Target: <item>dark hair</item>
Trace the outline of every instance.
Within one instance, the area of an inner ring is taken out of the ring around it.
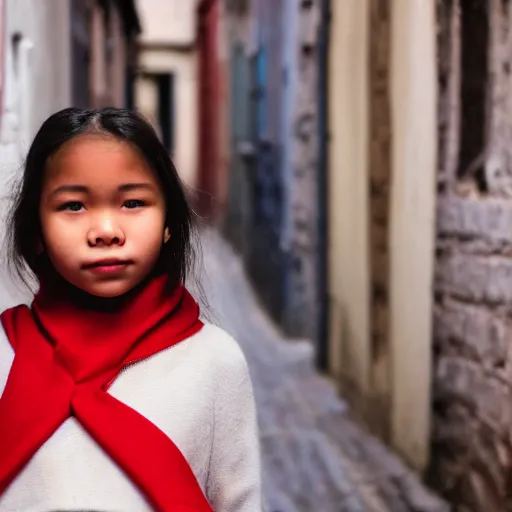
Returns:
[[[169,284],[173,288],[181,282],[185,283],[196,257],[193,245],[194,214],[188,203],[183,186],[171,159],[151,125],[139,114],[130,110],[115,108],[93,109],[67,108],[50,116],[43,124],[36,135],[28,152],[21,182],[17,185],[15,197],[8,220],[8,266],[27,286],[32,277],[39,279],[45,275],[38,251],[37,242],[42,240],[39,207],[46,163],[51,156],[68,141],[82,134],[93,132],[106,134],[129,143],[138,149],[157,176],[161,184],[166,204],[166,225],[172,234],[168,243],[164,245],[157,265],[169,275]]]

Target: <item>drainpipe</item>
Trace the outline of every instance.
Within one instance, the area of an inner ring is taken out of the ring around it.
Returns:
[[[317,283],[319,307],[319,324],[316,352],[316,365],[321,370],[326,370],[328,366],[329,318],[329,301],[327,281],[328,277],[328,168],[328,147],[329,143],[328,120],[328,62],[330,35],[330,0],[321,0],[321,20],[319,26],[318,43],[319,47],[318,60],[319,71],[318,88],[318,132],[319,138],[318,193],[318,244]]]

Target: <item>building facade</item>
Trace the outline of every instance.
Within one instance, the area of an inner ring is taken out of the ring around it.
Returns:
[[[140,0],[138,4],[141,22],[143,29],[139,38],[139,52],[135,99],[136,107],[152,122],[159,133],[165,146],[170,153],[181,177],[189,187],[192,195],[197,187],[198,171],[198,133],[199,135],[197,36],[197,1],[170,0],[165,2],[158,0]]]
[[[328,94],[329,216],[329,320],[328,367],[359,416],[452,502],[456,510],[481,511],[510,509],[510,464],[512,449],[509,433],[512,414],[509,341],[511,303],[510,241],[512,237],[510,147],[510,13],[509,4],[492,0],[475,2],[445,1],[372,0],[331,3]]]
[[[122,2],[118,0],[100,1],[96,0],[88,3],[89,12],[87,13],[90,37],[89,94],[91,106],[95,107],[114,106],[118,107],[133,106],[133,85],[137,61],[137,51],[136,40],[141,30],[141,26],[135,6],[134,0]],[[75,6],[79,10],[79,5],[85,3],[74,0]],[[75,91],[77,86],[76,80],[74,84]]]
[[[198,5],[197,16],[198,89],[198,151],[197,186],[199,193],[197,204],[197,209],[202,217],[213,224],[218,218],[223,204],[223,182],[225,175],[222,168],[221,159],[223,144],[223,132],[222,121],[223,117],[222,104],[223,84],[222,75],[220,22],[223,5],[219,0],[201,0]]]
[[[317,228],[318,206],[317,172],[318,140],[318,27],[320,4],[316,2],[254,0],[227,2],[227,26],[230,61],[229,81],[230,91],[230,136],[231,158],[229,165],[228,196],[224,220],[225,232],[243,256],[246,266],[264,303],[273,317],[289,335],[318,339],[318,247]]]
[[[74,106],[99,108],[105,106],[126,107],[133,107],[133,87],[137,61],[137,52],[136,39],[141,29],[134,1],[101,0],[70,0],[71,7],[72,101]]]
[[[50,3],[33,0],[4,0],[1,4],[1,62],[0,146],[0,216],[3,221],[9,202],[9,196],[13,182],[17,177],[29,144],[44,119],[53,112],[71,104],[71,60],[69,29],[70,9],[68,0],[57,0]],[[26,298],[23,292],[17,288],[4,271],[5,260],[2,252],[0,303],[0,310]],[[0,237],[4,236],[4,230],[0,230]]]
[[[511,146],[510,113],[512,94],[509,86],[511,58],[509,46],[512,15],[508,4],[491,0],[470,3],[451,0],[438,3],[439,88],[438,105],[439,116],[438,129],[439,162],[437,175],[438,199],[434,317],[433,431],[431,476],[433,483],[462,508],[478,511],[509,510],[511,506],[510,479],[512,444],[509,433],[512,415],[512,390],[510,345],[512,298],[511,248],[512,231]]]
[[[435,185],[437,151],[436,132],[437,67],[435,36],[437,28],[433,3],[403,0],[331,3],[332,17],[329,63],[329,172],[328,221],[329,255],[328,263],[329,327],[328,367],[359,416],[418,470],[425,471],[430,459],[431,383],[434,240],[436,190]]]
[[[2,165],[15,165],[21,161],[29,143],[43,120],[52,112],[71,103],[70,51],[69,24],[70,8],[68,0],[58,0],[49,5],[27,0],[16,1],[4,0],[2,22],[2,112],[1,116],[2,130],[1,137]],[[53,31],[49,28],[53,22]],[[9,170],[4,169],[3,176]]]
[[[230,169],[225,231],[241,254],[265,305],[285,331],[317,340],[318,362],[334,377],[355,414],[461,510],[508,510],[511,504],[509,482],[512,445],[508,435],[512,413],[509,340],[511,304],[510,241],[512,237],[510,147],[510,10],[506,1],[362,0],[304,2],[231,1],[230,6]]]

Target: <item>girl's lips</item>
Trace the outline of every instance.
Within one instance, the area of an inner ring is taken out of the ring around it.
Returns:
[[[85,269],[96,273],[107,274],[115,273],[125,269],[130,263],[129,261],[115,260],[103,260],[101,261],[95,262],[84,265]]]
[[[90,271],[103,274],[109,274],[118,272],[126,268],[128,264],[126,263],[118,263],[120,264],[115,264],[101,265],[93,266],[88,268]]]

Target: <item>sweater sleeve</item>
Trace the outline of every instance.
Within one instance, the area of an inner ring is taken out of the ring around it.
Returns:
[[[215,419],[212,450],[207,485],[207,496],[215,512],[262,512],[260,453],[255,403],[251,381],[246,361],[239,346],[232,340],[234,345],[230,351],[229,360],[224,360],[218,381],[215,402]]]

